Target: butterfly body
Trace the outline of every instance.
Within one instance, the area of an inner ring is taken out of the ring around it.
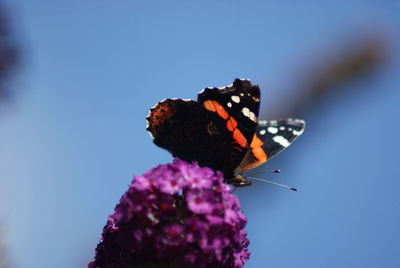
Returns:
[[[304,121],[293,119],[266,121],[258,121],[258,114],[260,102],[260,92],[257,85],[252,85],[249,80],[236,79],[232,85],[222,88],[207,88],[200,92],[197,100],[165,99],[152,108],[147,118],[148,124],[147,129],[151,134],[156,145],[169,151],[175,157],[188,161],[196,161],[202,166],[206,166],[216,170],[222,171],[227,182],[237,186],[246,186],[251,184],[242,173],[264,163],[292,143],[304,130]]]

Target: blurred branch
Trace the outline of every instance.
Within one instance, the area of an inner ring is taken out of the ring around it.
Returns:
[[[0,2],[0,102],[8,99],[11,95],[11,91],[10,82],[13,77],[18,69],[20,61],[19,53],[19,49],[14,39],[13,34],[13,30],[11,26],[10,15],[8,9],[4,7],[2,2]],[[0,268],[5,268],[10,267],[9,261],[6,255],[7,253],[5,248],[4,233],[0,225]]]
[[[0,101],[3,101],[11,96],[10,81],[16,72],[19,66],[20,60],[20,51],[14,39],[12,26],[11,25],[10,14],[7,8],[6,9],[0,1]]]
[[[344,45],[337,53],[330,53],[328,56],[324,55],[319,55],[322,60],[320,63],[315,63],[307,68],[304,77],[297,81],[294,85],[301,88],[297,96],[289,98],[289,103],[285,103],[284,107],[271,117],[276,118],[297,117],[303,114],[307,111],[317,109],[317,106],[333,93],[343,95],[353,90],[359,89],[359,87],[345,87],[346,84],[354,82],[361,79],[364,79],[372,75],[383,67],[388,57],[388,47],[386,38],[376,35],[370,35],[370,36],[362,38],[353,43]]]
[[[337,60],[332,61],[315,76],[311,78],[308,85],[306,83],[305,87],[308,91],[308,96],[314,101],[323,97],[328,91],[340,89],[337,86],[343,83],[351,82],[356,79],[360,79],[372,74],[372,72],[377,70],[385,61],[387,53],[385,43],[380,40],[367,40],[366,42],[362,42],[357,46],[348,50],[343,51],[341,55],[337,56]]]
[[[352,83],[366,79],[375,74],[385,66],[389,53],[389,48],[387,40],[381,36],[373,35],[366,38],[359,38],[357,42],[351,43],[347,43],[335,53],[326,53],[322,55],[318,55],[319,62],[310,62],[308,67],[301,67],[305,70],[302,76],[294,79],[290,86],[299,88],[299,90],[290,91],[290,97],[286,97],[283,103],[276,105],[272,115],[263,118],[278,119],[292,117],[307,119],[307,114],[312,115],[320,115],[321,104],[325,104],[333,98],[344,97],[356,90],[363,90],[362,94],[371,87],[350,86],[346,86]],[[274,158],[274,166],[285,169],[292,163],[287,157],[298,157],[302,152],[300,144],[296,144],[296,148],[290,156],[286,152],[284,158]],[[306,130],[305,136],[313,135],[312,129],[315,125],[310,122]],[[267,193],[274,195],[277,191],[272,190]],[[301,138],[303,141],[306,137]],[[290,181],[288,183],[292,185]]]

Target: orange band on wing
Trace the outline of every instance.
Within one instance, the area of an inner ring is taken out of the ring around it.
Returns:
[[[205,108],[206,109],[212,112],[216,112],[216,108],[214,104],[214,101],[210,100],[206,100],[203,104],[203,105]]]
[[[216,101],[212,100],[205,100],[203,104],[204,108],[212,112],[216,112],[219,116],[225,120],[227,120],[226,124],[226,128],[231,132],[232,132],[233,138],[240,146],[244,148],[246,146],[247,142],[246,138],[244,136],[241,131],[237,128],[238,124],[236,120],[232,117],[230,117],[226,110],[225,110],[223,106]]]
[[[227,122],[226,126],[229,131],[233,132],[236,128],[238,124],[236,120],[232,117],[231,116]]]
[[[226,120],[229,118],[229,115],[223,107],[224,106],[220,105],[217,101],[210,100],[206,100],[203,104],[203,105],[205,108],[206,109],[213,112],[217,112],[218,115],[222,118]]]
[[[256,135],[255,133],[251,143],[250,148],[255,148],[260,147],[264,144]]]
[[[245,137],[243,135],[240,130],[236,128],[237,129],[234,129],[233,133],[233,137],[236,142],[242,147],[245,147],[246,146],[246,142],[247,142]]]
[[[257,158],[260,162],[264,162],[267,161],[267,156],[265,152],[262,148],[263,143],[264,144],[255,134],[251,143],[250,148],[252,148],[252,152],[255,158]]]
[[[261,148],[263,147],[256,147],[258,148],[253,148],[252,151],[253,155],[261,162],[263,162],[267,161],[267,156],[263,149]]]

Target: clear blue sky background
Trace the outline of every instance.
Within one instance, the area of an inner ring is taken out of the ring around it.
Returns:
[[[237,77],[248,77],[263,89],[262,111],[268,119],[268,112],[284,107],[286,99],[295,95],[296,87],[285,87],[296,77],[295,73],[349,39],[357,39],[370,29],[385,33],[390,39],[390,59],[384,69],[372,78],[346,86],[366,88],[322,107],[316,114],[307,114],[308,129],[295,145],[265,165],[268,169],[284,168],[285,172],[272,178],[302,189],[297,194],[266,184],[260,184],[236,191],[248,220],[248,230],[252,255],[245,267],[399,267],[400,185],[399,145],[400,61],[400,4],[397,0],[331,1],[234,1],[177,1],[87,0],[51,1],[8,0],[25,56],[24,69],[16,81],[17,99],[0,115],[0,216],[13,268],[60,268],[85,267],[92,257],[106,219],[127,187],[133,174],[140,174],[158,164],[171,161],[171,156],[154,145],[145,130],[145,119],[149,107],[166,97],[194,98],[203,87],[228,85]]]

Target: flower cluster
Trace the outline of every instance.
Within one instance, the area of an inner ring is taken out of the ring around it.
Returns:
[[[195,163],[188,163],[181,160],[176,160],[171,164],[161,165],[140,176],[136,176],[129,188],[116,207],[114,214],[110,216],[103,232],[103,236],[96,249],[95,260],[89,264],[89,268],[160,267],[231,267],[240,268],[249,257],[247,247],[249,243],[244,228],[246,221],[245,216],[241,213],[237,197],[232,195],[230,186],[224,183],[222,174],[205,167],[200,167]]]

